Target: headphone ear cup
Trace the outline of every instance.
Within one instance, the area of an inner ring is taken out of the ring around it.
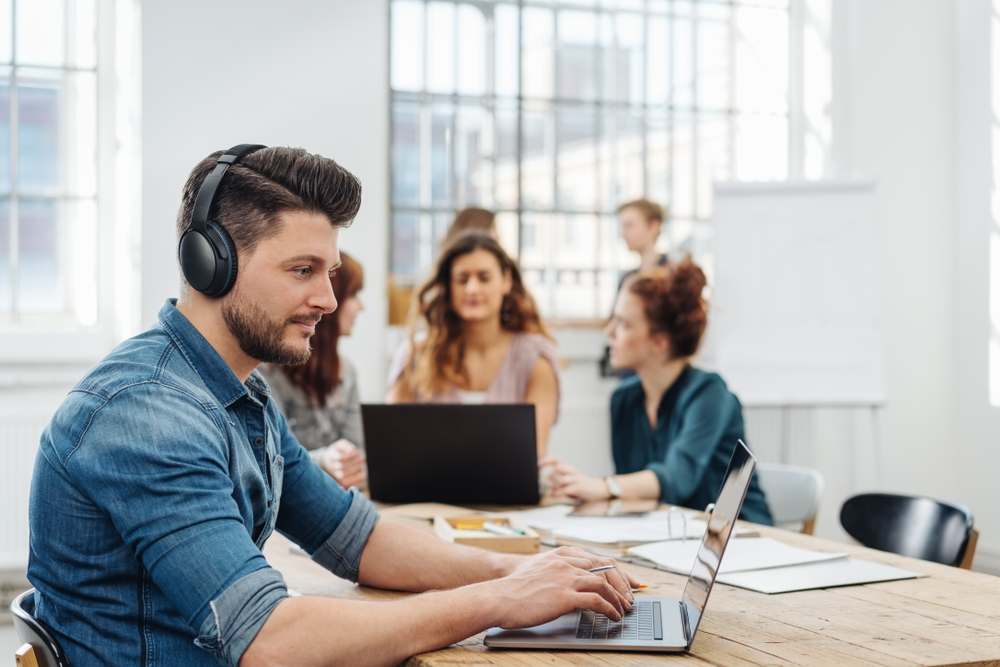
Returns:
[[[238,258],[235,246],[230,236],[222,226],[209,220],[206,225],[206,230],[214,243],[220,248],[224,248],[225,253],[217,253],[216,262],[216,275],[212,285],[220,284],[217,289],[205,293],[213,297],[221,297],[230,291],[234,285],[238,274]],[[218,256],[225,254],[225,259]]]

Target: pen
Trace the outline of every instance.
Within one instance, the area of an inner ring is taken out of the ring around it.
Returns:
[[[607,566],[602,566],[589,569],[588,572],[595,573],[601,573],[610,570],[615,569],[616,566],[612,565],[605,565]]]
[[[521,530],[508,525],[504,525],[488,521],[483,523],[482,527],[485,531],[507,536],[522,536],[526,534]]]

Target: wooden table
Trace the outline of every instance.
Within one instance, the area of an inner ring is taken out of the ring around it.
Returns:
[[[672,654],[505,650],[486,649],[482,633],[445,649],[415,656],[404,663],[407,667],[452,667],[467,665],[515,667],[588,665],[593,667],[662,665],[670,661],[679,664],[733,666],[799,666],[879,665],[887,667],[946,665],[1000,665],[1000,578],[775,529],[761,528],[761,533],[810,549],[842,552],[929,574],[927,578],[769,596],[719,584],[714,588],[690,654]],[[367,600],[392,600],[405,594],[361,587],[337,578],[307,558],[289,553],[289,542],[276,533],[264,548],[269,562],[284,575],[289,587],[303,594]],[[686,578],[625,563],[627,571],[650,586],[642,594],[679,597]]]

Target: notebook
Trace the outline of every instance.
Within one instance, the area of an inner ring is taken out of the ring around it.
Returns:
[[[721,561],[731,536],[755,467],[755,459],[742,441],[737,441],[718,499],[707,521],[707,529],[701,539],[697,555],[681,598],[655,597],[637,597],[632,609],[621,621],[613,622],[605,616],[588,610],[576,610],[548,623],[530,628],[509,630],[494,628],[487,632],[484,644],[489,647],[512,648],[680,652],[688,651],[692,645]]]
[[[488,404],[478,405],[456,404],[363,404],[361,408],[365,440],[370,495],[372,500],[390,503],[505,504],[538,504],[539,494],[534,404]]]

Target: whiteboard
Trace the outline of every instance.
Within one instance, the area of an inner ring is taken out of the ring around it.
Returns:
[[[716,183],[714,205],[714,280],[710,318],[714,348],[714,365],[740,400],[747,405],[879,405],[886,401],[885,354],[880,316],[880,290],[875,223],[875,185],[871,182],[803,182],[799,183]]]

